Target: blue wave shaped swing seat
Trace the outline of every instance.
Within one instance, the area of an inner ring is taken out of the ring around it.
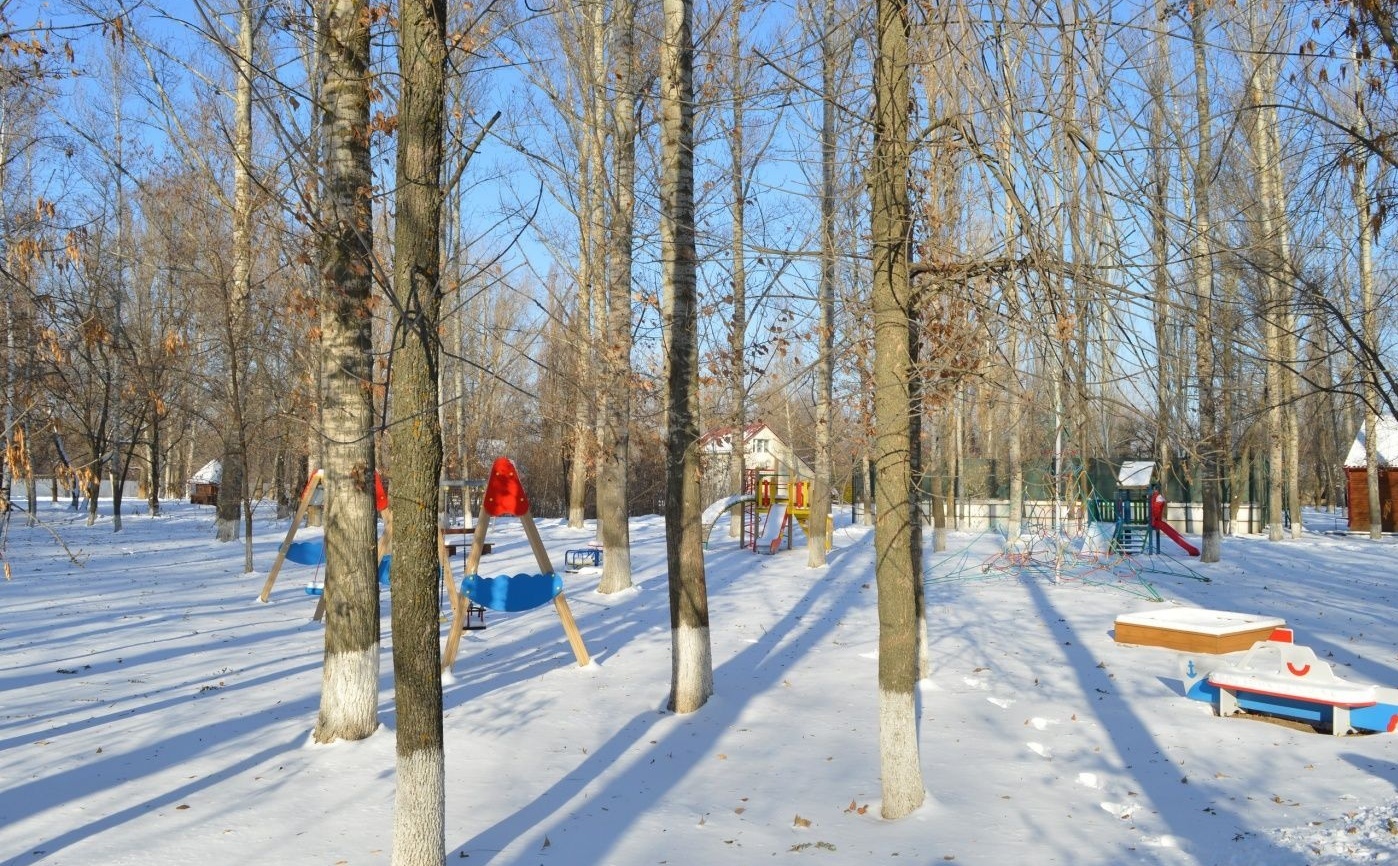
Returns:
[[[558,573],[542,574],[522,574],[491,577],[483,577],[477,574],[467,575],[461,583],[461,593],[477,605],[492,610],[504,612],[518,612],[533,609],[551,601],[563,591],[563,579]]]
[[[319,538],[294,541],[288,547],[285,555],[285,559],[294,563],[304,565],[323,565],[325,561],[324,538]]]

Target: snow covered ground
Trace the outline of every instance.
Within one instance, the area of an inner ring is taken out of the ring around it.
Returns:
[[[803,550],[761,556],[735,548],[720,524],[707,560],[717,694],[701,712],[682,718],[664,711],[670,672],[662,521],[654,516],[633,523],[636,590],[613,598],[594,593],[595,575],[568,575],[569,600],[595,662],[578,669],[550,605],[524,614],[489,615],[487,630],[468,632],[446,694],[449,858],[467,864],[928,864],[1342,864],[1387,862],[1398,853],[1398,734],[1339,737],[1254,719],[1214,717],[1208,705],[1182,697],[1175,651],[1114,643],[1116,615],[1174,604],[1280,616],[1343,677],[1398,687],[1395,544],[1310,531],[1301,542],[1228,538],[1221,564],[1140,557],[1160,603],[1142,583],[1097,571],[1000,568],[995,536],[953,533],[949,552],[928,555],[928,616],[934,671],[922,686],[921,746],[928,805],[898,823],[878,818],[877,635],[871,531],[839,521],[829,568],[808,571]],[[159,518],[127,513],[122,533],[45,502],[39,528],[12,514],[2,548],[13,577],[0,588],[0,864],[32,864],[387,864],[390,858],[395,724],[386,592],[381,733],[361,743],[314,746],[308,740],[318,701],[322,631],[303,588],[316,569],[288,564],[268,605],[254,601],[286,527],[263,509],[256,522],[256,574],[243,574],[241,545],[212,542],[212,510],[175,503]],[[494,523],[484,574],[533,571],[531,553],[517,520]],[[548,520],[539,524],[555,561],[591,538]],[[1333,526],[1330,515],[1307,515],[1317,529]]]

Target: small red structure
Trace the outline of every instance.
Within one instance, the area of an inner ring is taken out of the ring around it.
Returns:
[[[1200,551],[1190,543],[1164,519],[1166,500],[1158,488],[1153,488],[1149,497],[1150,518],[1152,528],[1166,535],[1191,556],[1200,556]]]
[[[1376,433],[1381,526],[1383,532],[1398,532],[1398,421],[1383,415],[1378,420]],[[1365,431],[1361,426],[1345,460],[1344,466],[1347,485],[1348,525],[1349,531],[1364,532],[1370,531],[1370,516]]]

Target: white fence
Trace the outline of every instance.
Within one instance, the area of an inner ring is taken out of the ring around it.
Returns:
[[[971,499],[955,502],[946,522],[950,528],[969,531],[1005,531],[1011,511],[1008,500]],[[1084,506],[1064,502],[1056,503],[1050,500],[1025,500],[1021,521],[1024,527],[1054,524],[1055,509],[1060,523],[1071,525],[1087,519]],[[1230,508],[1225,509],[1225,532],[1260,532],[1266,522],[1263,507],[1256,503],[1243,503],[1235,512]],[[1202,503],[1167,503],[1165,519],[1178,530],[1187,534],[1199,532],[1202,525]],[[925,524],[931,525],[932,508],[929,499],[922,502],[922,513]],[[854,521],[861,520],[864,505],[855,502],[851,511]]]

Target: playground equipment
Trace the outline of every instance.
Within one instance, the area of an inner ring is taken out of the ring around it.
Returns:
[[[704,528],[704,544],[707,549],[712,530],[719,518],[730,509],[741,504],[745,505],[755,500],[755,494],[751,492],[744,492],[715,501],[705,508],[701,516],[701,523]],[[746,507],[744,511],[745,527],[746,525]]]
[[[554,571],[529,509],[529,500],[514,465],[508,458],[500,457],[494,462],[482,501],[482,516],[474,531],[460,592],[452,597],[453,616],[442,660],[443,671],[450,670],[458,653],[461,636],[468,623],[471,603],[497,611],[520,611],[532,609],[552,601],[579,666],[587,665],[590,658],[563,591],[562,577]],[[518,574],[484,578],[477,573],[486,535],[492,519],[511,515],[520,519],[540,570],[537,574]]]
[[[1150,495],[1149,503],[1151,527],[1156,531],[1154,547],[1154,552],[1159,553],[1159,533],[1164,533],[1190,556],[1198,557],[1200,553],[1199,549],[1195,547],[1183,538],[1169,523],[1164,520],[1164,513],[1166,501],[1158,488],[1153,488]]]
[[[787,501],[779,500],[771,504],[762,523],[761,536],[755,539],[753,549],[758,553],[773,554],[779,549],[785,534],[788,549],[792,546],[790,524],[792,516],[787,513]]]
[[[1283,619],[1254,614],[1185,607],[1166,607],[1119,615],[1115,620],[1113,637],[1117,643],[1141,646],[1153,646],[1191,653],[1222,654],[1246,650],[1261,640],[1290,640],[1290,632]]]
[[[320,574],[320,569],[325,563],[324,538],[311,539],[294,541],[288,545],[285,555],[285,560],[302,565],[311,565],[316,567],[315,577],[306,587],[306,594],[314,596],[319,596],[323,594],[323,584]]]
[[[794,479],[781,474],[756,469],[746,471],[743,492],[712,502],[702,513],[701,520],[704,527],[704,543],[707,548],[714,523],[728,510],[739,505],[743,506],[740,545],[755,551],[770,554],[775,553],[784,543],[789,550],[794,543],[794,527],[799,525],[803,532],[809,534],[809,526],[812,482]],[[830,548],[833,535],[833,517],[827,515],[826,547]]]
[[[323,471],[317,470],[307,482],[298,507],[259,595],[258,601],[268,602],[284,561],[290,561],[296,564],[317,566],[316,578],[306,588],[307,594],[320,597],[312,619],[319,621],[323,619],[325,611],[324,587],[319,570],[325,563],[325,549],[323,536],[297,541],[296,536],[310,508],[324,485]],[[388,587],[391,557],[392,515],[381,476],[375,474],[375,505],[383,520],[384,528],[377,541],[377,577],[381,586]],[[450,559],[455,547],[446,543],[445,536],[449,529],[443,528],[439,533],[439,565],[450,595],[454,596],[456,591],[451,571]],[[483,627],[483,610],[469,607]],[[483,552],[489,552],[487,544]]]
[[[260,602],[267,603],[283,563],[288,559],[297,564],[323,566],[325,561],[323,538],[295,542],[295,537],[317,493],[325,483],[323,470],[316,470],[308,481],[302,493],[297,509],[258,597]],[[386,571],[385,563],[391,536],[391,513],[388,508],[387,495],[380,476],[375,473],[375,507],[384,518],[384,531],[380,534],[377,545],[379,580],[383,582]],[[325,602],[322,585],[319,592],[313,585],[307,589],[308,594],[320,596],[312,619],[319,621],[324,618]]]
[[[1164,534],[1177,544],[1190,556],[1199,556],[1199,550],[1190,543],[1165,520],[1166,501],[1154,479],[1156,464],[1152,461],[1124,461],[1119,470],[1116,495],[1109,513],[1102,499],[1094,498],[1088,502],[1089,520],[1110,526],[1112,542],[1115,549],[1127,555],[1160,553],[1160,535]]]
[[[1320,660],[1311,648],[1291,643],[1289,630],[1281,630],[1270,639],[1257,642],[1238,659],[1187,657],[1181,661],[1181,677],[1188,698],[1212,703],[1218,716],[1230,716],[1243,710],[1328,728],[1333,736],[1342,736],[1351,732],[1392,732],[1398,729],[1398,689],[1350,681],[1336,676],[1331,665]]]
[[[985,559],[977,566],[969,563],[969,557],[963,554],[958,567],[951,569],[945,567],[946,561],[934,565],[925,581],[930,584],[977,575],[1004,575],[1016,577],[1043,577],[1057,585],[1074,582],[1097,586],[1108,586],[1156,601],[1163,601],[1162,597],[1145,575],[1146,570],[1099,539],[1095,540],[1091,523],[1076,533],[1041,525],[1033,527]]]
[[[583,567],[601,567],[603,559],[603,550],[599,547],[586,547],[588,548],[570,549],[565,551],[565,571],[572,572],[580,571]]]

